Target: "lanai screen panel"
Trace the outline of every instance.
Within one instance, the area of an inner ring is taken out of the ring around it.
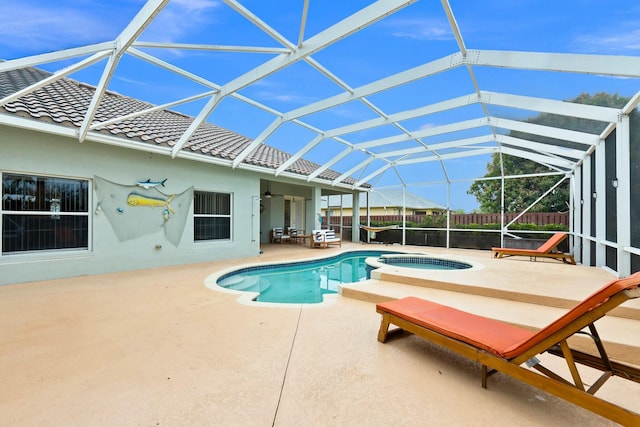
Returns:
[[[630,201],[631,247],[640,248],[640,115],[636,109],[630,116],[630,192],[629,197]],[[632,272],[640,271],[640,255],[631,254],[631,268]]]

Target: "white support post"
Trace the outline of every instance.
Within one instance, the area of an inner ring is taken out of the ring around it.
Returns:
[[[578,166],[571,177],[570,186],[570,231],[573,236],[572,254],[573,253],[578,262],[582,262],[582,253],[580,249],[583,243],[583,239],[580,235],[583,227],[582,217],[583,213],[583,206],[581,198],[582,182],[582,167]]]
[[[356,243],[360,241],[360,228],[359,224],[360,210],[360,192],[356,192],[352,194],[352,242]]]
[[[338,197],[340,197],[340,217],[339,215],[340,220],[339,229],[340,236],[342,239],[343,235],[343,210],[344,200],[343,202],[344,195],[342,194]]]
[[[366,223],[367,227],[371,227],[370,218],[370,194],[368,191],[366,194]],[[370,234],[371,233],[367,232],[367,243],[370,243]]]
[[[605,140],[600,140],[596,147],[596,181],[595,183],[596,205],[594,214],[596,219],[596,231],[595,235],[596,241],[596,266],[606,266],[606,246],[604,242],[606,239],[606,223],[607,219],[606,204],[606,186],[605,177],[606,163]]]
[[[501,182],[501,217],[500,222],[501,220],[501,225],[500,230],[501,228],[500,239],[501,239],[500,246],[504,248],[505,222],[505,191],[504,193],[505,181],[504,174],[502,171]]]
[[[585,158],[583,165],[583,180],[582,184],[583,188],[583,198],[581,201],[581,207],[583,211],[583,236],[596,237],[591,235],[591,227],[592,213],[591,204],[594,191],[592,188],[591,184],[592,162],[593,156],[589,156]],[[583,238],[582,253],[582,263],[587,266],[591,266],[593,260],[591,258],[591,240]]]
[[[446,248],[450,250],[450,231],[451,199],[451,181],[447,182],[447,217],[446,221],[447,225],[446,242]]]
[[[320,229],[321,225],[320,221],[322,217],[321,210],[321,189],[318,187],[313,187],[311,190],[311,200],[308,201],[306,207],[306,219],[305,223],[306,227],[305,234],[310,235],[313,229]]]
[[[631,254],[623,249],[631,246],[630,177],[630,136],[629,115],[620,114],[616,130],[616,177],[614,182],[606,184],[616,186],[617,194],[617,268],[619,277],[625,277],[631,274]]]
[[[403,185],[403,192],[402,213],[403,227],[402,238],[402,246],[406,246],[406,185]]]

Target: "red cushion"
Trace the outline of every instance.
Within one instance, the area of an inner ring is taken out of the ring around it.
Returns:
[[[492,247],[492,251],[497,252],[506,252],[516,254],[529,255],[534,256],[537,254],[545,254],[550,252],[560,244],[567,236],[567,234],[562,232],[556,233],[537,249],[504,248]]]
[[[543,253],[548,253],[560,244],[563,240],[567,238],[567,234],[562,232],[556,233],[537,249],[536,252]]]
[[[568,312],[544,328],[540,330],[528,340],[510,348],[506,349],[506,355],[513,357],[520,354],[549,336],[563,328],[578,318],[604,303],[612,296],[623,290],[637,288],[640,284],[640,272],[637,272],[627,278],[615,280],[609,283],[596,291]]]
[[[495,320],[459,310],[429,301],[413,297],[408,297],[403,299],[377,304],[378,309],[442,334],[465,342],[488,351],[501,357],[506,349],[531,337],[535,333],[530,331]]]

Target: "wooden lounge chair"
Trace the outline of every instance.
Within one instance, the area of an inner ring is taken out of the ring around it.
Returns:
[[[596,391],[613,375],[640,383],[640,368],[610,360],[593,322],[603,317],[611,310],[629,299],[640,297],[640,271],[624,279],[615,280],[594,293],[564,315],[537,332],[428,301],[413,297],[377,304],[377,312],[383,316],[378,336],[379,342],[385,342],[389,334],[403,330],[414,334],[481,364],[481,386],[486,389],[488,377],[497,372],[501,372],[624,425],[640,425],[640,414],[634,412],[595,396]],[[546,352],[565,359],[573,382],[566,380],[540,364],[536,356]],[[589,353],[569,347],[568,338],[577,333],[586,335],[593,339],[595,350]],[[589,388],[585,388],[576,364],[587,366],[602,371],[602,375]],[[400,328],[389,332],[389,324],[395,325]],[[583,332],[584,327],[589,329],[588,333]]]
[[[539,257],[542,258],[551,258],[556,259],[565,263],[575,265],[576,263],[573,255],[561,252],[557,250],[558,245],[568,237],[566,233],[559,232],[554,234],[551,238],[537,249],[533,250],[513,248],[492,248],[493,256],[496,258],[501,258],[509,256],[528,256],[533,260]]]

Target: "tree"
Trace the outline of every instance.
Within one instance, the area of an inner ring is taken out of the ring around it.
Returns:
[[[508,179],[504,181],[505,189],[505,212],[520,212],[529,206],[545,192],[563,178],[556,175],[550,176]],[[474,195],[480,204],[480,211],[486,213],[501,212],[501,179],[474,181],[467,193]],[[565,182],[559,186],[550,194],[530,209],[534,212],[559,212],[568,210],[568,184]],[[523,158],[506,155],[502,155],[505,175],[517,175],[550,172],[548,168],[535,162]],[[488,172],[483,176],[487,177],[501,177],[500,158],[499,154],[493,154],[492,162],[487,165]]]
[[[505,212],[520,212],[529,206],[563,177],[555,175],[542,177],[509,179],[505,180]],[[532,123],[596,134],[600,134],[608,124],[597,121],[543,113],[526,121]],[[475,196],[480,205],[481,212],[501,212],[501,179],[492,180],[477,180],[470,187],[467,193]],[[553,172],[548,167],[528,159],[507,155],[502,155],[502,164],[505,175],[521,175]],[[552,192],[530,209],[534,212],[560,212],[568,209],[569,192],[568,181],[565,181]],[[630,100],[616,94],[598,93],[592,96],[584,93],[569,102],[618,108],[623,106]],[[520,132],[512,131],[508,136],[572,148],[577,148],[575,143]],[[501,154],[495,153],[487,167],[487,172],[483,177],[501,177]]]

